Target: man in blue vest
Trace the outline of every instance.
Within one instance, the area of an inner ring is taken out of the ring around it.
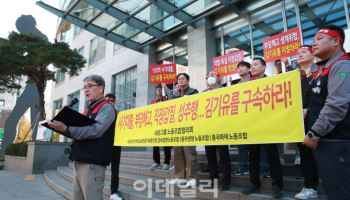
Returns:
[[[105,100],[104,95],[105,81],[100,75],[91,75],[83,79],[84,84],[83,88],[85,99],[89,102],[89,106],[83,113],[96,121],[97,122],[92,125],[80,127],[67,126],[63,123],[58,121],[49,122],[49,125],[53,128],[61,132],[66,136],[74,139],[71,148],[70,159],[74,161],[74,168],[75,174],[73,180],[73,188],[74,186],[73,197],[74,200],[103,200],[103,191],[106,166],[110,164],[112,155],[112,148],[116,116],[116,112],[113,106]]]
[[[310,83],[308,98],[308,106],[306,118],[306,127],[307,133],[304,140],[304,144],[314,149],[314,154],[319,174],[327,196],[329,200],[350,199],[350,111],[349,107],[350,101],[350,59],[346,54],[343,48],[345,37],[344,31],[339,27],[331,25],[318,30],[314,38],[312,48],[313,54],[322,61],[317,63],[318,67],[312,74],[312,80]]]

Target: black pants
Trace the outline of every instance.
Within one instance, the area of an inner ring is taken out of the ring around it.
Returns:
[[[316,149],[313,151],[318,169],[318,172],[321,178],[324,189],[328,200],[350,200],[350,141],[324,141],[320,140]]]
[[[250,179],[251,183],[258,187],[261,187],[260,176],[260,154],[261,148],[264,148],[266,152],[268,159],[270,167],[272,181],[272,185],[281,189],[282,189],[283,185],[282,174],[282,169],[279,157],[279,153],[278,151],[277,144],[255,144],[253,145],[249,145],[249,165]]]
[[[221,146],[205,146],[205,150],[208,162],[208,168],[211,180],[216,179],[218,179],[218,171],[217,154],[217,150],[219,151],[221,172],[222,172],[223,177],[222,178],[222,185],[228,186],[230,185],[231,177],[231,164],[229,152],[229,148],[226,144]]]
[[[118,191],[119,185],[119,169],[121,153],[121,147],[119,146],[113,146],[112,153],[111,171],[111,184],[110,188],[111,190],[111,194],[115,193]]]
[[[304,187],[308,188],[312,188],[316,190],[319,183],[319,180],[317,170],[316,162],[313,154],[311,149],[301,143],[298,143],[297,142],[300,153],[301,162],[301,166],[304,177]]]
[[[171,148],[173,147],[163,147],[165,159],[164,160],[164,164],[168,164],[168,165],[170,164],[171,156]],[[158,147],[153,147],[153,159],[155,163],[160,164],[160,148]]]

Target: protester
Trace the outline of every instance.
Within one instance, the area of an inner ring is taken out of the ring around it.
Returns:
[[[195,146],[178,146],[174,148],[174,155],[175,175],[175,179],[168,182],[171,184],[182,184],[186,183],[186,187],[192,187],[192,188],[196,187],[197,165],[197,154]],[[184,96],[197,94],[199,90],[189,87],[189,83],[190,79],[189,75],[185,73],[179,73],[177,76],[177,81],[179,89],[178,92],[173,93],[166,85],[167,84],[162,84],[163,89],[164,88],[167,95],[169,99],[180,98]]]
[[[300,152],[301,164],[302,171],[304,176],[304,186],[300,192],[295,195],[295,199],[304,199],[317,198],[318,196],[317,192],[318,180],[319,180],[317,170],[315,159],[312,153],[312,149],[306,146],[301,143],[297,143]],[[312,47],[308,45],[303,45],[298,49],[297,54],[297,63],[300,68],[301,72],[301,79],[303,107],[303,111],[306,115],[308,104],[307,98],[308,98],[307,92],[309,88],[308,86],[310,81],[312,80],[312,77],[307,77],[305,70],[309,72],[311,68],[315,68],[315,64],[313,63],[314,59],[312,52]]]
[[[231,163],[228,145],[206,145],[205,148],[208,164],[208,168],[212,185],[214,185],[214,180],[218,180],[219,178],[219,173],[217,159],[217,152],[219,152],[220,161],[220,165],[222,174],[222,183],[220,188],[219,189],[220,191],[224,191],[228,190],[230,185],[231,179]],[[212,71],[210,72],[209,72],[206,78],[207,86],[209,87],[204,91],[208,91],[217,89],[221,87],[220,84],[220,80],[219,76],[216,72]]]
[[[110,186],[111,192],[110,199],[113,200],[121,200],[122,198],[118,192],[119,184],[119,171],[121,152],[121,147],[119,146],[113,146],[112,151],[111,170],[111,182]],[[115,95],[111,93],[109,93],[105,95],[105,100],[107,101],[115,107],[116,99]]]
[[[330,25],[318,30],[314,38],[312,46],[313,55],[320,59],[317,71],[312,72],[313,79],[311,80],[308,99],[308,108],[306,116],[306,130],[308,131],[304,139],[304,144],[311,148],[314,148],[314,154],[319,173],[328,199],[331,200],[350,199],[350,116],[350,58],[345,52],[343,48],[345,37],[343,29],[336,26]]]
[[[249,167],[250,179],[251,185],[243,189],[242,193],[247,195],[252,193],[256,193],[260,192],[261,185],[260,178],[260,155],[261,147],[263,147],[266,151],[269,161],[271,173],[272,183],[273,197],[279,199],[283,197],[282,188],[283,188],[282,173],[282,169],[278,153],[277,144],[254,144],[249,146]],[[253,59],[250,72],[254,79],[258,79],[262,78],[267,77],[264,73],[266,68],[266,63],[264,59],[258,57]]]
[[[160,169],[161,169],[160,162],[160,148],[158,147],[153,147],[153,159],[154,163],[150,168],[151,170]],[[167,101],[167,97],[166,96],[162,96],[162,88],[160,85],[156,87],[156,96],[151,102],[151,104],[155,104],[161,102]],[[171,147],[163,147],[165,159],[164,160],[163,170],[169,170],[169,168],[171,157]]]
[[[96,121],[94,124],[80,127],[76,126],[68,126],[59,121],[53,121],[47,120],[50,126],[64,135],[74,139],[71,148],[70,159],[74,161],[74,171],[75,171],[73,179],[73,200],[103,200],[103,191],[105,176],[106,166],[110,164],[112,155],[113,136],[114,136],[116,113],[114,107],[105,100],[103,94],[104,94],[105,82],[101,76],[97,75],[91,75],[84,78],[83,82],[84,82],[83,90],[86,99],[89,103],[88,109],[83,113]]]
[[[249,174],[248,155],[248,150],[249,146],[247,145],[238,145],[239,161],[239,165],[238,170],[233,174],[237,176],[242,175],[247,175]],[[242,62],[238,63],[237,68],[238,75],[240,76],[240,79],[238,83],[243,83],[251,80],[250,71],[250,63],[244,61],[240,61]]]

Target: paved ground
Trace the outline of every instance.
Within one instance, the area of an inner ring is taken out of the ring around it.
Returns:
[[[44,181],[43,175],[36,175],[34,180],[29,181],[25,180],[26,176],[19,173],[2,170],[0,170],[0,200],[64,200],[64,198],[60,196],[48,187]]]

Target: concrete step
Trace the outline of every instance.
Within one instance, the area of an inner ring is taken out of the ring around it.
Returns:
[[[188,193],[192,192],[192,193],[196,194],[196,199],[249,199],[253,200],[260,199],[273,199],[271,194],[271,190],[265,190],[263,187],[263,193],[246,196],[239,192],[244,188],[235,186],[231,187],[230,190],[224,192],[216,190],[205,190],[201,189],[205,183],[201,182],[197,189],[188,189],[181,187],[177,186],[173,186],[173,189],[168,190],[174,190],[170,193],[181,196],[184,192]],[[166,188],[166,181],[163,179],[126,173],[120,173],[120,183],[124,185],[128,185],[133,186],[138,183],[142,185],[138,187],[145,187],[149,190],[153,190],[159,192],[158,188]],[[284,199],[294,199],[295,192],[288,192],[284,191]],[[318,199],[326,199],[322,197]],[[172,188],[171,185],[167,187]],[[214,195],[217,194],[217,196]]]
[[[148,191],[148,194],[154,195],[160,193],[166,188],[164,179],[171,178],[170,172],[165,170],[161,170],[151,171],[147,168],[143,168],[138,166],[127,165],[129,166],[121,166],[120,180],[120,184],[124,186],[128,186],[132,188],[138,183],[142,185],[137,187]],[[218,199],[271,199],[271,179],[262,180],[262,187],[263,193],[246,196],[241,194],[240,192],[243,188],[249,184],[249,178],[250,177],[247,176],[233,177],[231,187],[229,191],[222,192],[218,192]],[[293,195],[300,190],[296,190],[295,185],[299,186],[302,183],[299,183],[291,177],[285,177],[284,181],[285,189],[288,187],[296,191],[291,191],[285,190],[285,199],[292,199]],[[70,167],[66,166],[60,166],[57,171],[61,177],[66,177],[65,179],[71,180],[73,176],[73,171]],[[191,192],[197,194],[196,199],[212,199],[215,197],[213,192],[207,192],[196,189]],[[175,186],[172,192],[167,193],[169,194],[173,194],[175,197],[191,193],[188,191],[184,192],[184,188],[180,189],[179,187]],[[110,182],[110,171],[106,171],[106,181]],[[208,178],[204,173],[198,175],[201,179]],[[105,194],[109,194],[109,190],[108,187],[105,187]],[[319,199],[326,199],[322,195]],[[106,186],[110,184],[106,182]],[[158,181],[158,185],[154,184]],[[169,187],[168,190],[172,190]],[[126,169],[130,169],[129,171]],[[152,192],[149,191],[156,191]]]
[[[137,158],[129,157],[131,158],[122,157],[120,163],[122,164],[131,165],[135,165],[143,167],[149,167],[153,164],[153,160],[150,158]],[[286,176],[301,176],[301,169],[300,165],[296,165],[288,163],[282,165],[283,169],[283,175]],[[203,161],[198,161],[198,168],[200,172],[203,169],[207,166],[207,161],[205,160],[201,160]],[[237,170],[238,168],[238,162],[231,161],[231,168],[233,172]]]
[[[73,171],[68,166],[64,167],[60,166],[58,170],[51,170],[45,171],[44,175],[46,183],[56,192],[66,199],[71,200],[73,199],[73,192],[72,194],[73,186],[72,182],[73,178]],[[166,199],[165,193],[159,193],[151,192],[146,190],[142,191],[137,191],[132,187],[125,185],[119,185],[119,191],[124,200],[145,200],[149,199],[154,200],[159,200]],[[105,186],[103,191],[105,195],[104,200],[107,200],[110,194],[110,182],[105,180]],[[179,200],[182,199],[178,196],[174,196],[174,200]]]
[[[121,155],[122,158],[136,158],[153,159],[153,153],[151,152],[139,152],[135,151],[133,152],[122,152]],[[285,163],[294,163],[295,157],[295,151],[293,150],[286,150],[284,153],[283,157],[285,161]],[[230,154],[231,161],[238,162],[239,160],[239,158],[238,151],[234,150],[232,150],[231,149]],[[198,154],[198,161],[207,161],[206,155],[204,151],[199,151]],[[160,148],[161,150],[160,155],[161,161],[164,160],[164,154],[162,150],[162,148]],[[171,158],[173,158],[173,150],[172,148],[172,153]]]
[[[120,164],[120,172],[123,173],[131,174],[150,177],[150,178],[163,180],[166,179],[170,179],[174,178],[174,171],[164,170],[160,169],[151,171],[148,166],[142,166],[135,164]],[[286,176],[286,174],[283,178],[284,186],[284,190],[296,193],[300,191],[303,187],[303,178],[292,176]],[[231,181],[231,185],[234,187],[244,187],[250,184],[249,175],[243,176],[233,176],[232,174]],[[268,178],[261,178],[262,189],[271,190],[272,188],[272,179]],[[209,179],[209,173],[198,172],[198,180],[205,180]],[[106,175],[106,180],[110,180],[111,173],[110,170],[107,170]],[[320,194],[324,194],[324,191],[322,187],[319,187],[318,190]],[[59,173],[63,168],[67,168],[69,167],[58,167]],[[72,170],[70,167],[70,171],[67,169],[70,174]],[[62,173],[62,177],[65,177],[64,173]],[[148,159],[143,159],[146,160]]]
[[[139,175],[151,177],[155,178],[168,179],[174,178],[174,171],[164,170],[161,169],[152,171],[147,167],[140,166],[134,165],[130,165],[120,164],[120,172]],[[292,176],[283,176],[284,184],[284,188],[286,191],[297,192],[301,190],[303,186],[303,179]],[[249,185],[249,176],[232,176],[231,181],[231,185],[235,187],[244,187]],[[271,178],[265,179],[262,178],[262,189],[272,189]],[[199,172],[198,177],[199,180],[209,179],[209,173],[205,173]],[[108,170],[106,174],[106,179],[110,179],[110,173]],[[321,186],[318,190],[323,194],[323,189]]]

